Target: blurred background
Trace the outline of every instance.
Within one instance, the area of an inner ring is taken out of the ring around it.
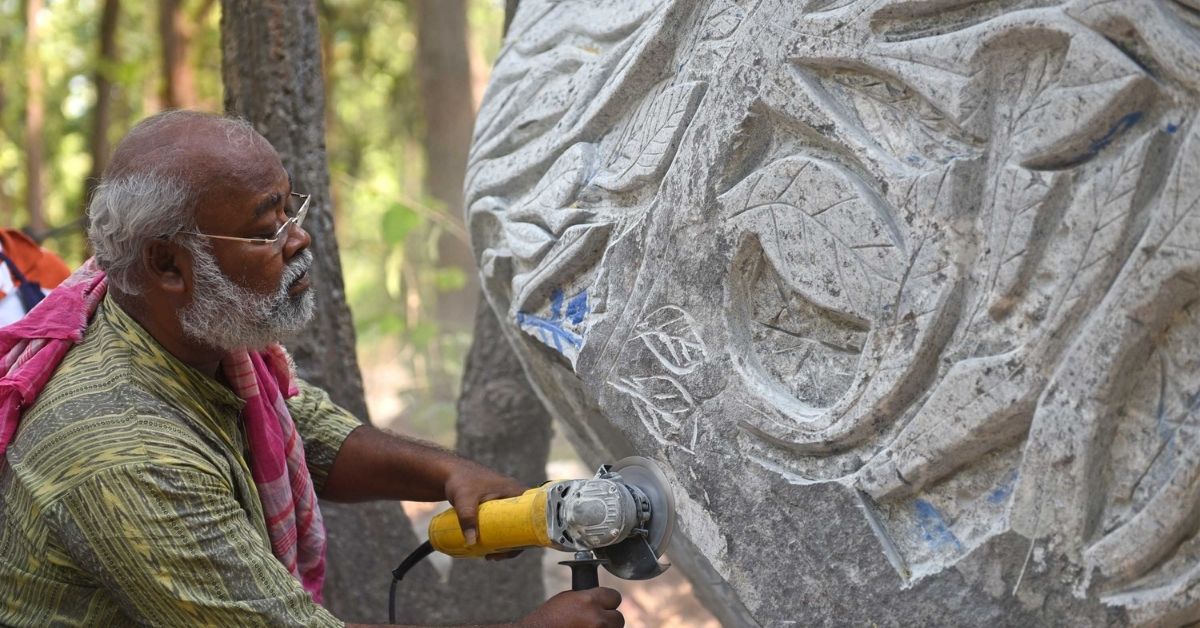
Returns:
[[[456,403],[473,324],[478,283],[463,224],[461,190],[473,118],[501,43],[505,16],[504,0],[318,0],[326,105],[326,145],[335,211],[334,222],[372,422],[454,448]],[[114,145],[139,119],[170,107],[223,111],[219,0],[0,0],[0,226],[17,226],[75,266],[86,258],[85,205]],[[677,571],[647,583],[604,582],[625,591],[625,614],[631,626],[716,626],[715,620],[692,598],[690,586]],[[554,437],[546,476],[553,479],[590,476],[562,436]],[[545,576],[550,594],[569,587],[569,572],[554,562],[565,557],[547,551]],[[418,529],[442,506],[406,503],[406,510]]]

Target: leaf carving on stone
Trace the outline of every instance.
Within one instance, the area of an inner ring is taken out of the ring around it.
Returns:
[[[719,198],[726,220],[737,221],[743,230],[757,234],[765,254],[791,287],[815,305],[854,320],[871,321],[880,319],[882,302],[892,296],[908,264],[903,238],[890,208],[844,168],[833,163],[806,157],[789,157],[776,161],[753,173]]]
[[[704,19],[704,23],[700,31],[700,40],[705,41],[717,41],[727,39],[733,35],[745,17],[745,10],[730,0],[719,0],[712,4]]]
[[[1114,274],[1129,253],[1121,250],[1121,244],[1130,223],[1134,221],[1141,208],[1135,206],[1135,192],[1144,175],[1147,151],[1150,145],[1150,136],[1145,136],[1103,167],[1089,179],[1076,198],[1077,210],[1068,212],[1064,219],[1065,226],[1080,235],[1074,239],[1079,250],[1072,250],[1064,265],[1070,269],[1067,285],[1058,291],[1062,298],[1056,306],[1070,306],[1081,299],[1098,297],[1095,285],[1110,281],[1100,273]]]
[[[622,39],[645,23],[655,11],[661,8],[659,0],[606,0],[602,2],[553,2],[544,4],[539,13],[524,20],[524,12],[518,12],[512,27],[514,35],[508,38],[509,45],[526,56],[546,51],[566,41],[611,42]]]
[[[559,238],[553,240],[543,249],[536,250],[536,256],[520,257],[522,264],[517,268],[520,272],[513,278],[512,285],[513,294],[512,307],[517,310],[531,308],[529,301],[539,294],[548,295],[552,287],[565,285],[584,268],[603,255],[613,224],[604,222],[592,222],[567,227]],[[553,237],[535,224],[510,222],[506,224],[506,230],[511,225],[526,225],[532,229],[531,235],[537,237],[543,234]]]
[[[658,359],[662,365],[674,374],[683,375],[693,371],[707,358],[707,350],[698,333],[696,323],[687,312],[675,306],[661,306],[635,326],[634,333]]]
[[[690,82],[670,87],[642,106],[631,119],[617,149],[604,170],[592,180],[592,185],[614,192],[626,192],[658,179],[664,174],[674,155],[680,140],[689,123],[704,92],[704,83]]]
[[[593,212],[574,207],[577,194],[587,178],[591,176],[594,166],[595,149],[593,144],[580,143],[573,146],[564,153],[544,175],[528,198],[508,213],[507,218],[513,221],[533,223],[542,227],[557,237],[561,237],[566,228],[585,221],[593,217]]]
[[[688,420],[695,408],[695,402],[689,393],[672,377],[663,375],[635,376],[622,377],[613,383],[613,387],[627,394],[639,419],[651,434],[663,444],[676,444],[689,451],[695,446],[696,432],[696,425],[692,422],[692,429],[687,443],[682,442],[680,437],[685,435]]]
[[[971,138],[941,111],[912,89],[893,78],[882,75],[846,69],[812,70],[826,75],[822,83],[831,95],[843,105],[856,127],[894,159],[911,167],[925,168],[945,163],[952,159],[974,157],[978,152],[978,140]]]
[[[992,184],[986,209],[980,218],[984,222],[980,232],[987,234],[986,294],[993,299],[991,314],[997,318],[1006,313],[1018,291],[1024,289],[1037,254],[1030,249],[1038,244],[1038,226],[1049,230],[1053,225],[1046,224],[1053,213],[1054,204],[1062,205],[1049,197],[1054,184],[1066,182],[1067,178],[1054,173],[1035,172],[1010,164],[998,172]]]
[[[1200,252],[1200,187],[1197,183],[1200,178],[1200,126],[1192,121],[1186,129],[1187,136],[1171,170],[1162,199],[1162,223],[1156,238],[1158,248],[1173,249],[1177,253],[1194,259]]]
[[[553,235],[538,225],[530,223],[510,221],[503,223],[506,244],[515,258],[527,264],[534,264],[555,243],[556,239]]]

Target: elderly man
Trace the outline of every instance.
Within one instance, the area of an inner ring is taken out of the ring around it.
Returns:
[[[479,502],[522,492],[516,481],[442,450],[361,425],[318,389],[293,378],[278,339],[303,327],[313,314],[310,238],[301,227],[310,199],[296,192],[274,149],[245,122],[183,111],[161,114],[138,124],[119,145],[91,204],[90,238],[98,268],[88,264],[22,322],[7,330],[4,369],[45,362],[47,382],[21,389],[25,398],[0,385],[5,401],[25,408],[0,477],[0,624],[38,626],[54,624],[246,625],[342,625],[318,603],[324,568],[324,533],[313,493],[338,502],[374,499],[451,500],[470,539]],[[618,594],[608,588],[556,595],[519,625],[621,626]],[[81,337],[52,330],[87,325]],[[0,450],[13,433],[0,428]]]

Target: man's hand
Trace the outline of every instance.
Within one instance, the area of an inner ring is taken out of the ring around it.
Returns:
[[[520,495],[527,489],[513,478],[503,475],[474,462],[461,458],[459,463],[452,468],[446,480],[444,489],[446,498],[455,509],[467,546],[474,545],[478,539],[478,509],[480,502]]]
[[[620,628],[624,626],[624,618],[617,608],[621,601],[621,596],[616,590],[608,588],[596,588],[583,591],[567,591],[557,594],[516,625],[520,628]]]

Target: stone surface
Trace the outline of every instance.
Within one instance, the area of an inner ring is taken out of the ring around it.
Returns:
[[[679,507],[677,559],[726,624],[1179,624],[1200,619],[1200,372],[1200,13],[1197,0],[556,0],[522,0],[477,120],[466,186],[468,220],[486,294],[538,391],[591,464],[638,453],[665,463]]]

